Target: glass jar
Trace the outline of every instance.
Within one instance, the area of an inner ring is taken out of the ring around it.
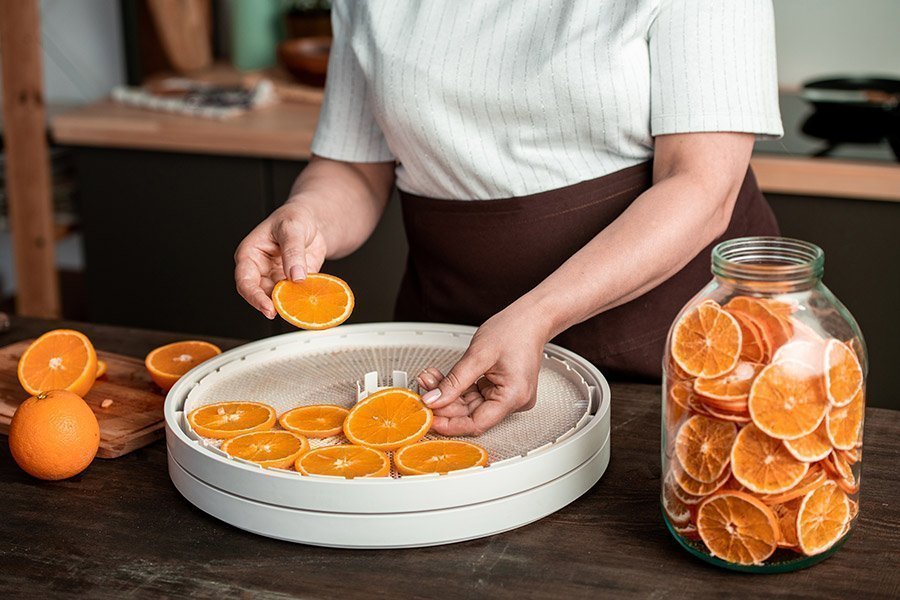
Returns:
[[[752,572],[781,572],[810,566],[835,552],[853,529],[858,509],[867,359],[862,335],[852,315],[822,283],[824,256],[822,249],[804,241],[775,237],[750,237],[721,242],[712,252],[713,280],[682,309],[669,332],[663,367],[662,430],[662,506],[665,523],[678,542],[692,554],[718,566]]]

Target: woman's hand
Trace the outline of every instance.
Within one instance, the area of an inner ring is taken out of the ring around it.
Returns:
[[[435,368],[426,369],[417,378],[421,388],[428,390],[423,396],[423,401],[434,410],[433,430],[444,435],[479,435],[498,423],[510,413],[530,409],[535,405],[538,377],[544,343],[549,342],[548,331],[536,311],[526,307],[528,301],[523,298],[484,323],[475,334],[465,354],[445,377]]]
[[[250,232],[238,247],[235,254],[235,279],[238,292],[245,300],[271,320],[276,314],[270,295],[276,282],[286,278],[295,281],[303,280],[309,272],[317,272],[325,260],[327,247],[319,226],[311,211],[300,203],[289,202],[279,208]]]

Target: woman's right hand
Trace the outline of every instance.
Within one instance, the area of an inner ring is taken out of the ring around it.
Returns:
[[[286,278],[295,281],[304,280],[307,273],[316,272],[321,268],[327,253],[326,243],[313,212],[301,203],[289,201],[275,211],[248,234],[235,251],[235,279],[238,292],[244,299],[268,318],[273,320],[276,314],[270,295],[276,282]]]

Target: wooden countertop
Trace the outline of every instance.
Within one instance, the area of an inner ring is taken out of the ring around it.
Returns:
[[[551,516],[517,530],[479,540],[425,549],[378,551],[352,551],[303,546],[252,535],[213,519],[184,500],[169,481],[163,441],[118,459],[95,461],[86,472],[66,482],[39,482],[24,474],[13,462],[6,443],[0,443],[0,504],[5,512],[0,524],[0,588],[29,597],[60,597],[75,593],[97,598],[146,597],[299,597],[386,598],[489,597],[493,598],[704,597],[832,597],[897,598],[900,593],[900,570],[893,567],[900,555],[900,472],[896,468],[900,422],[900,412],[878,409],[867,410],[860,518],[855,533],[832,558],[808,570],[778,576],[737,574],[713,568],[682,551],[664,527],[659,510],[659,387],[649,385],[613,384],[612,461],[600,482],[582,497]],[[101,348],[142,357],[154,345],[171,341],[172,334],[74,323]],[[0,345],[36,335],[60,323],[14,318],[12,331],[0,336]],[[237,340],[216,340],[227,348]]]
[[[320,106],[314,103],[285,102],[253,111],[233,119],[218,121],[180,116],[128,107],[107,100],[77,108],[54,117],[51,122],[53,135],[57,143],[79,146],[115,147],[180,152],[250,156],[298,160],[308,160]],[[764,192],[877,200],[900,201],[900,165],[887,162],[813,158],[778,154],[756,154],[751,162]]]

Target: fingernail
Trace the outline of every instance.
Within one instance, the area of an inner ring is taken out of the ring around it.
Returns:
[[[441,389],[435,389],[425,393],[422,397],[422,401],[427,405],[432,404],[440,398],[441,394]]]
[[[295,282],[300,281],[306,278],[306,274],[303,268],[298,265],[296,265],[290,268],[290,276],[291,280]]]

